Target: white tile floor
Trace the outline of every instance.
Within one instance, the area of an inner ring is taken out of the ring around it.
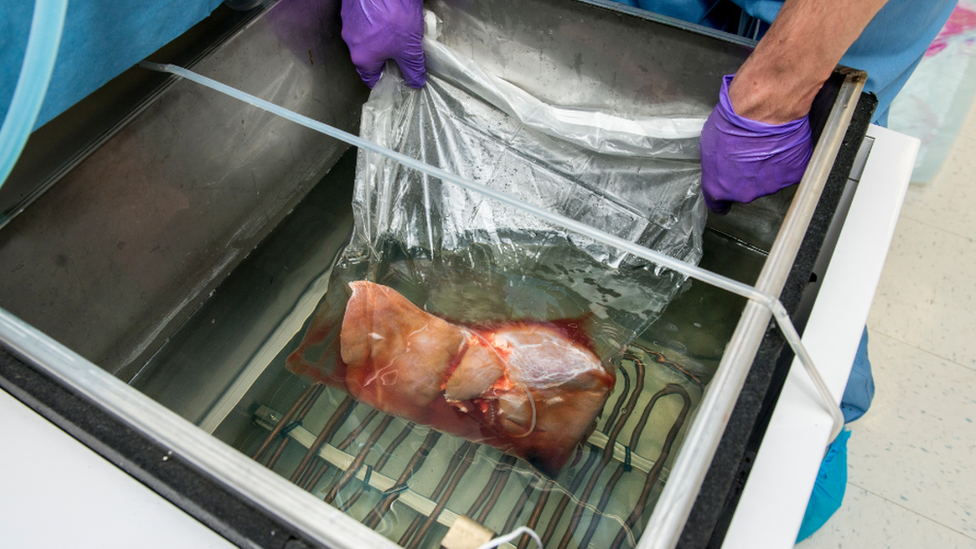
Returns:
[[[798,549],[853,548],[976,548],[976,305],[976,217],[970,213],[976,204],[976,102],[938,176],[925,186],[910,186],[868,320],[869,348],[877,391],[871,410],[862,419],[850,424],[847,491],[842,507],[821,530],[799,545]]]

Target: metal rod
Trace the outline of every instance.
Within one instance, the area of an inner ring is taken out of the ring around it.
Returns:
[[[618,465],[607,485],[603,493],[597,506],[597,509],[605,509],[616,485],[628,468],[624,465]],[[597,529],[602,517],[600,514],[594,513],[589,526],[580,544],[580,547],[586,547]]]
[[[461,480],[471,465],[478,450],[478,445],[471,444],[460,465],[454,473],[453,477],[444,494],[438,498],[438,503],[433,512],[424,519],[421,526],[406,549],[416,549],[426,536],[436,519],[445,508]]]
[[[676,394],[681,396],[683,400],[683,405],[676,420],[669,431],[661,450],[652,470],[647,476],[643,489],[636,505],[628,519],[614,540],[613,547],[619,547],[627,533],[632,531],[643,512],[652,489],[673,447],[674,442],[691,408],[691,399],[686,390],[679,385],[670,384],[664,388],[671,394]],[[646,418],[642,416],[642,422],[646,422]]]
[[[628,420],[636,405],[638,399],[643,390],[645,367],[642,361],[635,354],[631,353],[628,356],[633,363],[638,373],[638,383],[625,411],[609,438],[602,454],[602,458],[586,486],[583,493],[578,500],[569,524],[559,544],[559,549],[566,549],[581,519],[586,503],[590,498],[595,486],[607,465],[612,461],[616,439],[624,425]],[[640,424],[634,432],[638,433],[644,429]],[[631,448],[635,447],[632,434]],[[649,406],[653,406],[654,400],[653,396]]]
[[[374,467],[375,471],[381,471],[385,466],[396,450],[414,429],[416,425],[412,422],[407,424],[398,436],[387,446],[386,451],[378,460]]]
[[[291,429],[300,425],[312,408],[324,389],[324,386],[320,386],[320,389],[315,392],[312,398],[309,398],[290,423],[281,433],[289,433]],[[283,454],[291,440],[289,436],[283,436],[279,445],[274,453],[268,461],[266,467],[270,469],[274,468],[278,460]]]
[[[283,437],[278,444],[274,452],[271,456],[265,466],[270,469],[274,469],[277,462],[284,453],[290,441],[290,437]]]
[[[552,491],[552,487],[556,482],[546,479],[542,491],[526,526],[531,529],[535,530]],[[598,456],[598,452],[590,452],[586,461],[579,471],[586,471],[592,466]],[[517,549],[525,549],[531,539],[527,534],[520,537]],[[580,479],[584,476],[580,474],[576,477]]]
[[[624,379],[624,387],[615,404],[610,414],[607,418],[604,424],[604,428],[606,429],[613,425],[624,401],[625,401],[629,394],[630,386],[630,378],[622,362],[621,365],[618,369],[623,377]]]
[[[504,466],[504,470],[498,479],[490,497],[481,512],[476,518],[476,521],[483,525],[494,508],[503,490],[507,484],[517,459],[511,456],[506,456],[503,458]]]
[[[310,399],[312,395],[322,388],[321,384],[316,382],[310,385],[295,402],[282,419],[268,435],[252,456],[252,459],[259,461],[266,449],[270,446],[271,442],[277,438],[285,426],[290,423],[292,419],[297,413],[301,405]]]
[[[535,490],[531,479],[526,485],[521,494],[501,531],[504,532],[510,532],[514,530],[516,522],[521,515],[528,499]]]
[[[408,423],[405,427],[386,449],[385,453],[381,456],[373,467],[373,471],[381,472],[393,454],[412,431],[416,424]],[[356,492],[341,505],[340,510],[344,512],[348,511],[358,500],[368,487],[368,483],[364,482],[357,488]]]
[[[373,447],[377,441],[385,432],[394,418],[394,416],[386,415],[381,422],[373,432],[358,454],[355,460],[331,489],[324,498],[325,503],[332,503],[339,492],[355,475],[361,467],[369,452]],[[367,420],[362,423],[366,424]]]
[[[604,448],[603,458],[606,463],[612,458],[615,442],[621,431],[629,419],[643,390],[645,381],[646,370],[644,364],[637,355],[629,351],[625,351],[625,358],[629,358],[634,365],[637,374],[637,378],[634,389],[620,418],[614,426],[608,437],[608,441]]]
[[[666,396],[679,393],[685,397],[685,407],[690,408],[690,398],[684,388],[677,384],[668,384],[652,396],[645,408],[631,436],[630,448],[637,448],[650,415],[660,399]],[[599,509],[604,509],[608,502],[616,485],[627,470],[626,464],[620,464],[606,486],[597,507]],[[580,546],[586,546],[594,534],[601,520],[601,515],[594,514]],[[667,455],[662,448],[662,455],[658,457],[651,470],[647,474],[655,480],[659,474]],[[679,430],[683,423],[687,410],[684,410],[677,416],[671,430],[676,434],[675,424]],[[664,446],[669,444],[666,438]]]
[[[535,530],[536,526],[547,503],[551,493],[551,489],[555,482],[551,480],[546,479],[542,490],[526,525],[530,529]],[[524,535],[519,538],[517,549],[525,549],[531,539],[528,535]],[[596,454],[592,454],[589,458],[594,458]]]
[[[424,464],[431,450],[440,438],[441,434],[437,431],[431,430],[427,435],[420,447],[405,467],[396,483],[395,487],[405,487],[407,483],[417,469],[418,469]],[[371,529],[375,529],[400,494],[398,491],[392,491],[383,498],[363,521],[364,524]]]
[[[468,509],[466,516],[473,517],[481,507],[487,499],[501,472],[501,462],[499,461],[495,466],[487,481],[478,496]]]
[[[453,473],[460,464],[462,459],[473,444],[470,442],[465,442],[461,447],[457,449],[451,459],[443,476],[430,495],[430,499],[434,501],[438,500],[450,481]],[[408,527],[399,540],[399,545],[404,546],[411,538],[419,527],[423,516],[417,516]]]
[[[590,478],[598,478],[602,469],[601,465],[595,459],[598,453],[592,452],[589,459],[584,464],[575,476],[567,492],[562,495],[553,513],[549,519],[549,523],[542,538],[543,546],[546,546],[552,538],[565,510],[576,491],[582,483],[588,472],[591,467],[596,463],[596,468],[593,474]]]
[[[510,472],[511,465],[514,464],[515,459],[505,454],[496,464],[488,480],[479,495],[469,508],[466,514],[469,517],[474,518],[477,513],[485,503],[489,496],[499,484],[499,480],[504,470]]]
[[[575,524],[578,520],[576,515],[582,508],[588,498],[588,493],[592,491],[593,487],[606,465],[604,461],[598,462],[594,459],[586,462],[586,466],[582,467],[570,487],[569,492],[564,494],[549,520],[549,525],[542,537],[542,544],[547,546],[556,530],[556,526],[562,518],[567,506],[589,470],[590,464],[596,464],[586,488],[576,503],[576,508],[573,512],[573,516],[559,544],[561,547],[565,544],[569,543],[569,539],[572,535],[572,530],[576,528]],[[595,457],[598,452],[592,452],[591,456]]]
[[[686,377],[694,385],[701,389],[704,389],[705,383],[697,376],[678,363],[670,360],[662,353],[650,349],[642,345],[635,343],[630,343],[629,346],[638,349],[648,355],[655,363],[667,366],[676,370]]]
[[[346,396],[332,416],[326,424],[308,451],[299,465],[295,470],[289,480],[293,483],[300,485],[299,479],[303,477],[306,471],[306,468],[316,455],[323,444],[330,440],[334,433],[345,420],[347,415],[355,404],[355,400],[350,396]]]
[[[297,483],[301,488],[309,492],[317,485],[326,471],[329,470],[329,465],[320,459],[316,459],[310,464],[309,469],[300,482]]]
[[[309,465],[306,472],[296,484],[307,491],[311,492],[315,486],[319,484],[320,479],[329,468],[329,463],[321,459],[316,450],[316,455]],[[331,427],[331,433],[325,439],[324,444],[330,444],[332,439],[352,413],[358,404],[356,401],[352,406],[340,414],[338,408],[333,417],[340,415],[339,420]],[[334,447],[343,452],[349,445],[362,431],[366,423],[375,416],[377,410],[371,410],[367,416],[366,421],[360,423],[358,427],[352,430],[342,442]]]
[[[639,358],[632,354],[625,354],[625,359],[629,358],[634,364],[637,371],[637,381],[633,391],[630,395],[620,417],[613,423],[611,432],[601,454],[601,460],[592,474],[584,494],[578,501],[574,516],[579,512],[600,475],[613,456],[616,440],[633,411],[643,389],[645,369]],[[567,493],[564,493],[549,519],[549,523],[542,537],[544,546],[548,544],[555,532],[556,527],[582,480],[596,461],[597,452],[591,452],[590,456],[584,465],[577,473]],[[571,534],[571,530],[576,526],[570,526],[563,537],[563,542],[568,543],[566,536]],[[617,409],[627,395],[623,393],[617,402]],[[621,364],[621,371],[625,370]],[[613,415],[616,416],[616,408]]]
[[[363,431],[379,412],[375,409],[371,409],[366,416],[346,437],[336,448],[341,451],[345,451],[349,446]],[[330,466],[325,460],[318,459],[317,462],[322,462],[318,466],[318,471],[314,476],[310,473],[303,488],[307,491],[312,491],[317,484],[324,473]]]
[[[396,495],[398,501],[426,517],[436,506],[436,502],[410,488],[406,483],[398,485],[396,479],[376,471],[371,466],[365,471],[360,470],[355,477],[361,481],[368,483],[370,489],[376,491],[382,496]],[[340,472],[349,468],[355,457],[330,444],[325,444],[319,452],[319,457]],[[317,435],[300,426],[288,431],[288,436],[307,448],[313,444]],[[260,406],[254,415],[258,425],[263,426],[269,431],[273,428],[277,420],[270,420],[273,411],[264,406]],[[440,524],[450,527],[457,519],[459,515],[450,509],[446,509],[436,518]],[[371,505],[365,509],[365,512],[375,508]],[[421,455],[426,456],[427,450],[422,450]],[[371,530],[367,528],[362,528],[363,533]],[[392,541],[388,541],[391,547],[395,547]],[[350,520],[357,520],[343,515]],[[325,506],[332,510],[333,506]]]

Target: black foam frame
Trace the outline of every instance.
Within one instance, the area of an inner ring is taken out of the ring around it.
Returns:
[[[722,544],[792,363],[794,355],[775,323],[771,320],[746,380],[677,546],[682,549],[719,548]],[[801,332],[817,294],[830,256],[846,217],[857,183],[849,178],[877,105],[877,98],[872,94],[861,94],[837,156],[780,298],[792,318],[804,320],[796,327]],[[829,108],[833,104],[844,78],[844,72],[837,71],[818,96],[810,116],[815,140],[819,139]]]

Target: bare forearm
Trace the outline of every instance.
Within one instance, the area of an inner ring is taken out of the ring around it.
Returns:
[[[774,124],[783,124],[808,114],[814,97],[846,51],[887,0],[786,0],[776,19],[753,53],[738,71],[729,89],[729,96],[737,114],[751,119]]]

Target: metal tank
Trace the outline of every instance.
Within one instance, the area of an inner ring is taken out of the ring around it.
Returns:
[[[289,541],[327,547],[438,547],[451,531],[470,520],[499,535],[525,524],[537,530],[548,547],[654,547],[703,546],[718,530],[731,487],[772,376],[746,379],[750,371],[772,371],[784,345],[763,305],[695,281],[617,361],[617,387],[574,464],[553,480],[510,456],[379,413],[332,389],[292,374],[283,366],[327,287],[329,268],[350,234],[355,148],[195,84],[134,68],[36,133],[0,199],[4,210],[0,235],[0,338],[4,347],[0,384],[237,544],[279,547]],[[551,0],[431,0],[425,5],[443,21],[442,41],[514,84],[551,103],[642,115],[707,114],[716,102],[721,76],[733,73],[751,52],[752,42],[602,2]],[[368,91],[358,78],[339,35],[339,1],[285,0],[241,14],[224,8],[150,60],[176,64],[354,134]],[[844,184],[865,127],[848,128],[852,115],[871,101],[860,96],[863,74],[839,68],[815,105],[816,152],[801,186],[708,220],[701,266],[778,297],[785,287],[797,296],[786,304],[795,312],[829,227],[844,219],[834,211],[837,199],[821,200],[822,189]],[[173,468],[161,471],[152,463],[162,451]],[[526,536],[509,546],[526,547]]]

